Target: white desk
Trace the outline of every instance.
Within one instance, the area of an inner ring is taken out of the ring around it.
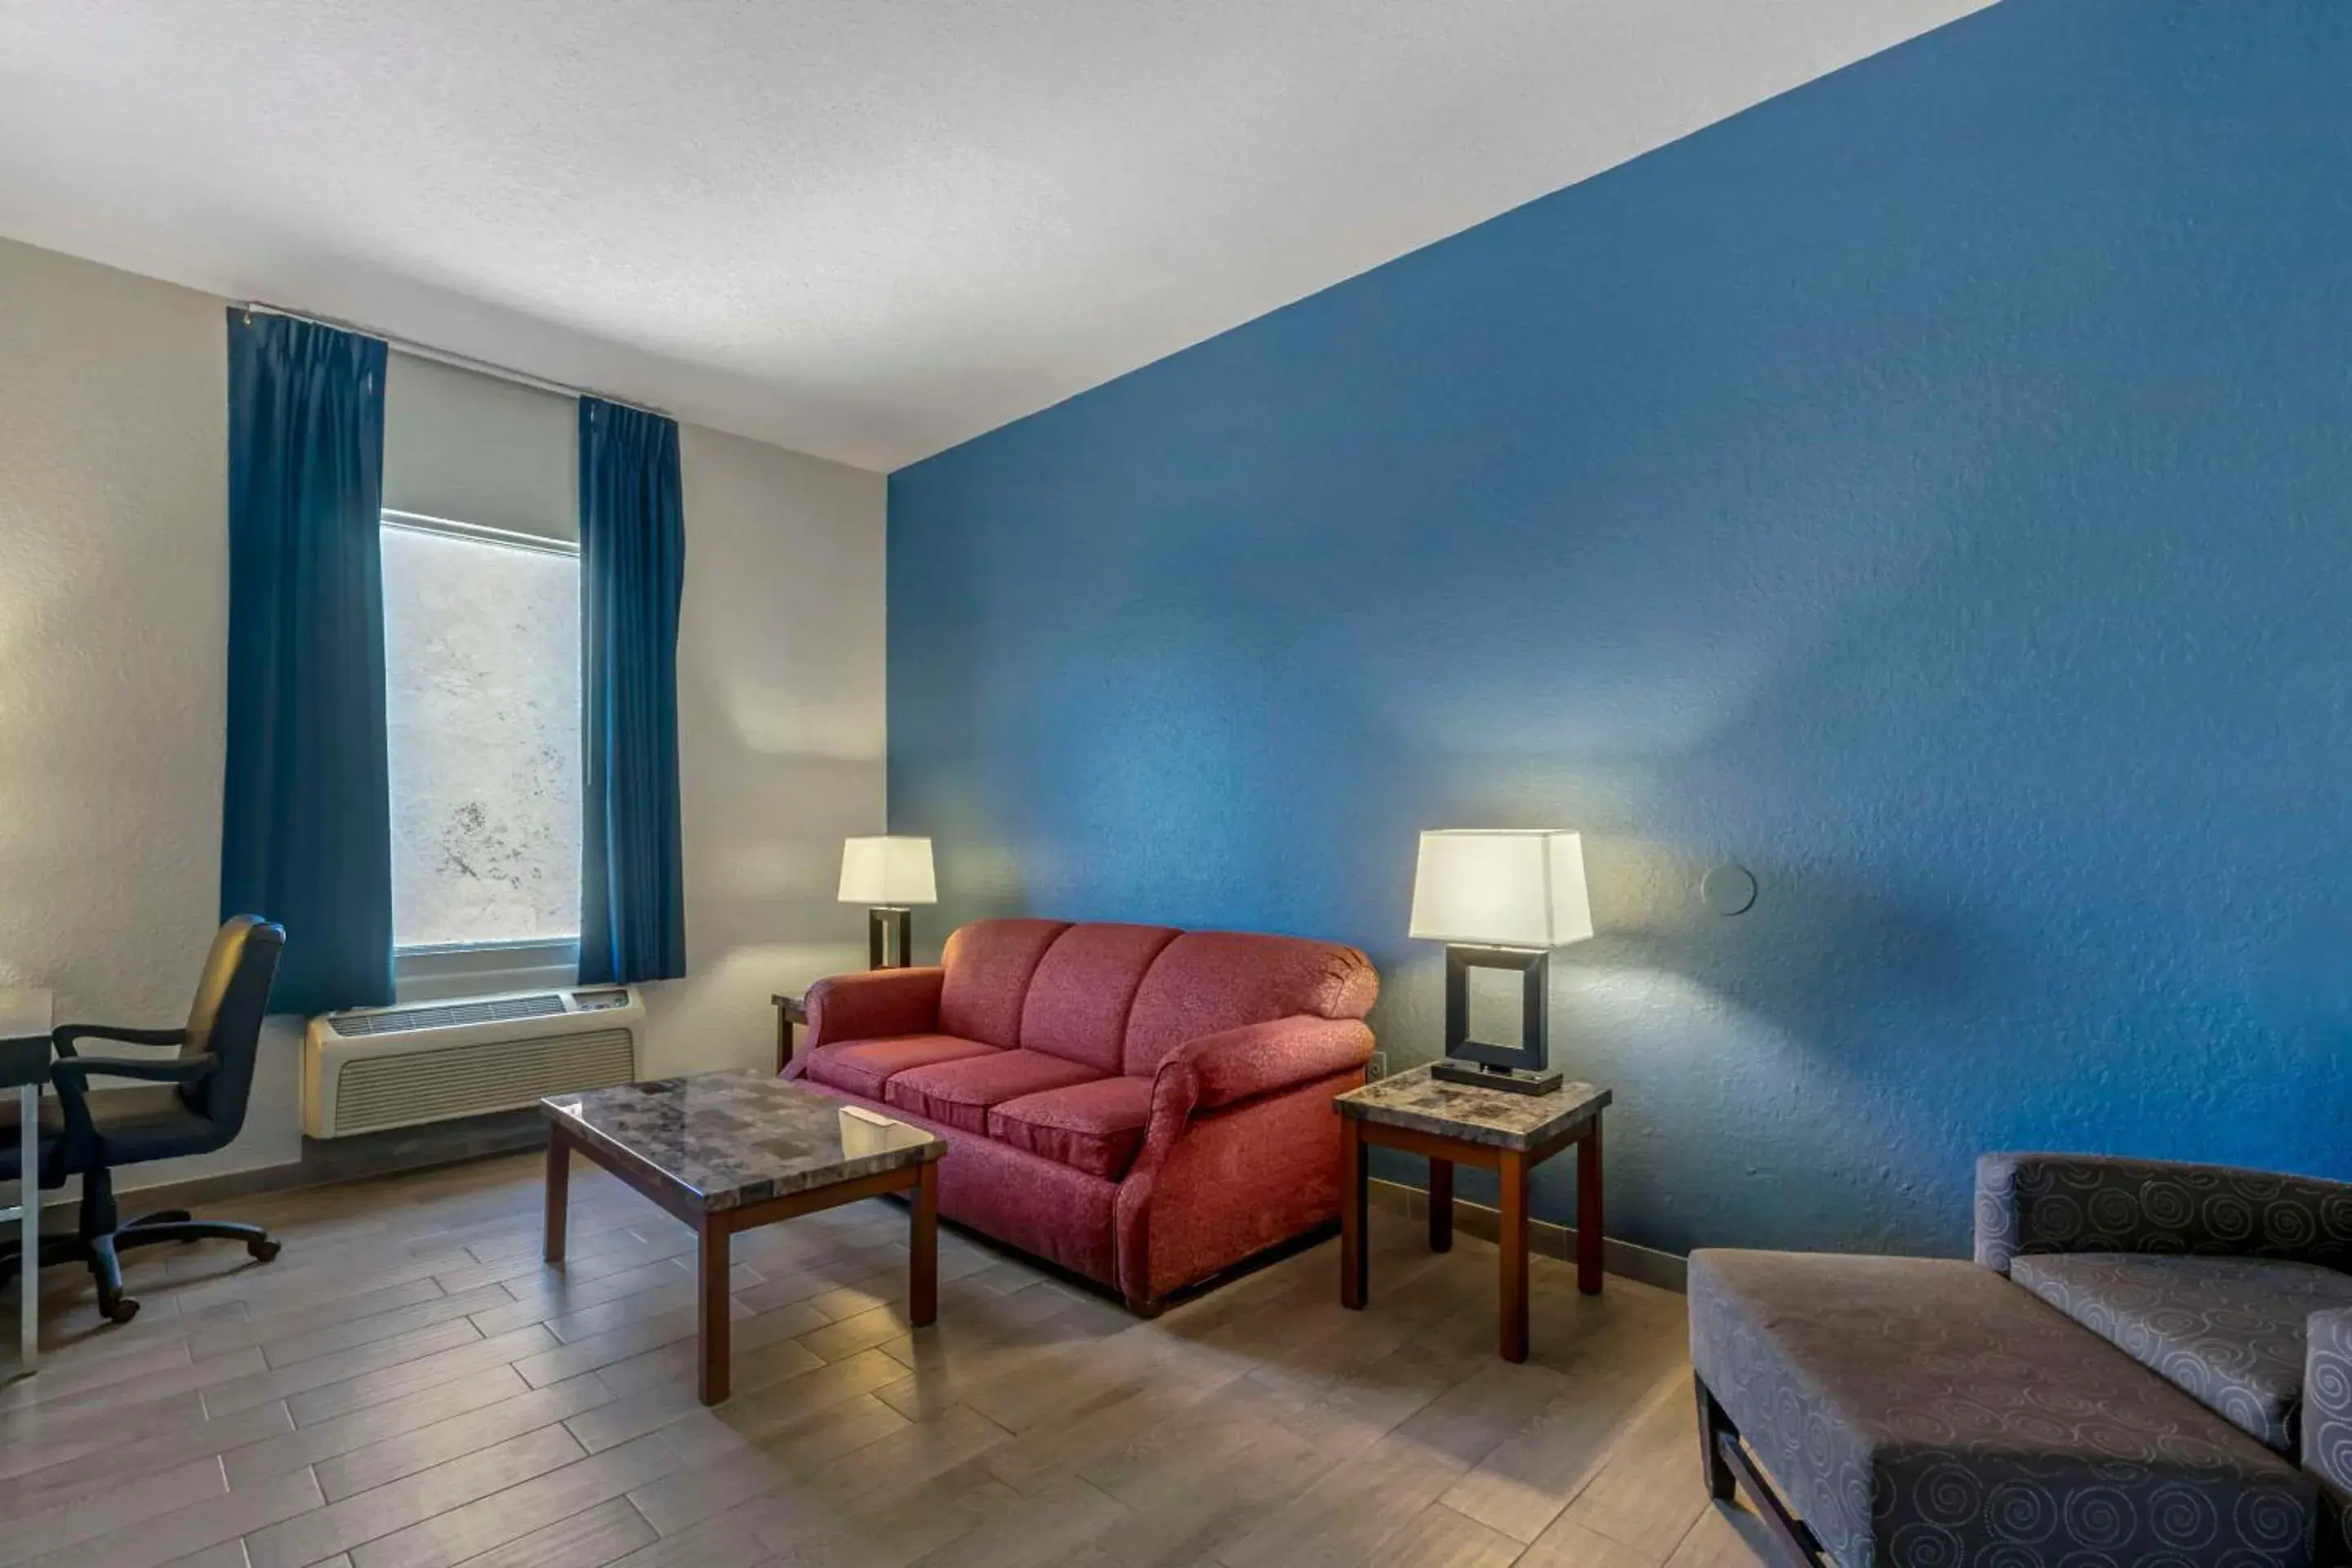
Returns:
[[[38,1368],[38,1329],[40,1205],[37,1169],[39,1106],[42,1089],[47,1080],[53,1004],[47,990],[0,988],[0,1085],[14,1090],[17,1100],[20,1177],[16,1207],[0,1210],[0,1220],[16,1220],[22,1249],[17,1274],[19,1336],[18,1373],[30,1373]]]

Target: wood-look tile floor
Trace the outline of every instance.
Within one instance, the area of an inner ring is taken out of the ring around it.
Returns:
[[[1756,1518],[1706,1501],[1699,1480],[1681,1298],[1612,1278],[1602,1298],[1579,1298],[1564,1265],[1535,1260],[1534,1360],[1514,1367],[1494,1358],[1494,1250],[1468,1237],[1439,1258],[1404,1220],[1376,1214],[1370,1310],[1338,1307],[1336,1243],[1298,1254],[1150,1321],[944,1229],[939,1325],[911,1333],[903,1319],[907,1214],[877,1199],[737,1238],[734,1398],[712,1411],[694,1402],[690,1234],[584,1162],[573,1166],[571,1259],[561,1271],[541,1264],[540,1163],[533,1156],[223,1205],[277,1229],[285,1252],[266,1267],[219,1243],[135,1254],[129,1283],[144,1310],[131,1325],[99,1328],[84,1274],[60,1267],[44,1279],[49,1359],[39,1375],[0,1387],[0,1564],[219,1568],[752,1568],[763,1564],[1288,1568],[1321,1563],[1622,1568],[1763,1563]]]

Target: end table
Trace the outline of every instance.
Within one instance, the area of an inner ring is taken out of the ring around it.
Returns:
[[[791,1061],[794,1042],[793,1030],[795,1026],[803,1026],[808,1022],[803,997],[782,994],[772,994],[772,1004],[777,1010],[777,1041],[775,1070],[780,1077]]]
[[[1499,1354],[1508,1362],[1525,1362],[1528,1352],[1528,1175],[1533,1167],[1571,1144],[1577,1145],[1577,1268],[1580,1291],[1598,1295],[1602,1279],[1601,1111],[1613,1100],[1611,1089],[1572,1081],[1538,1097],[1435,1080],[1424,1065],[1336,1098],[1342,1147],[1341,1300],[1344,1307],[1360,1310],[1369,1299],[1366,1144],[1376,1144],[1421,1153],[1429,1160],[1429,1233],[1431,1250],[1444,1252],[1452,1245],[1454,1165],[1465,1163],[1496,1171],[1501,1191],[1498,1243],[1500,1282]]]

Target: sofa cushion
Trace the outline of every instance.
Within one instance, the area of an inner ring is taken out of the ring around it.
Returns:
[[[2311,1563],[2318,1500],[2313,1479],[2215,1414],[1990,1269],[1961,1261],[1701,1249],[1689,1258],[1688,1304],[1693,1366],[1776,1484],[1843,1568],[1917,1564],[2235,1564],[2300,1568]]]
[[[1123,1055],[1124,1071],[1150,1075],[1169,1051],[1192,1038],[1294,1015],[1310,1015],[1326,1018],[1360,1018],[1370,1011],[1378,991],[1377,974],[1365,954],[1350,946],[1289,937],[1227,931],[1191,931],[1179,936],[1161,952],[1140,985],[1129,1013]]]
[[[913,1068],[894,1075],[883,1088],[885,1102],[943,1124],[976,1133],[986,1133],[989,1109],[1002,1102],[1099,1077],[1086,1066],[1044,1053],[1015,1049]]]
[[[2013,1258],[2010,1277],[2270,1447],[2290,1457],[2297,1452],[2306,1349],[2305,1323],[2312,1312],[2352,1306],[2352,1277],[2311,1264],[2269,1259],[2124,1254],[2040,1254]]]
[[[1020,1045],[1081,1062],[1107,1074],[1120,1072],[1124,1037],[1130,1005],[1154,960],[1180,933],[1171,928],[1113,923],[1081,923],[1066,929],[1040,961],[1030,982],[1021,1020]]]
[[[1067,922],[1030,919],[977,921],[960,928],[950,936],[942,956],[945,972],[940,1004],[940,1030],[1008,1048],[1018,1046],[1023,1008],[1033,974],[1045,953],[1067,926]]]
[[[877,1100],[883,1097],[885,1084],[896,1074],[908,1068],[994,1054],[996,1048],[969,1038],[945,1035],[919,1035],[835,1043],[807,1053],[802,1059],[805,1079]]]
[[[987,1115],[989,1136],[1060,1163],[1115,1181],[1123,1178],[1142,1145],[1154,1087],[1149,1079],[1116,1076],[1024,1096],[995,1105]]]

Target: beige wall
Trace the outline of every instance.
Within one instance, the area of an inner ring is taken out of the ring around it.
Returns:
[[[216,917],[226,595],[225,303],[210,296],[0,240],[0,983],[52,988],[59,1016],[156,1025],[177,1020]],[[767,995],[863,961],[860,915],[831,901],[840,837],[884,828],[884,478],[688,426],[682,437],[688,564],[680,649],[681,758],[690,977],[653,988],[646,1066],[655,1074],[764,1059],[772,1036]],[[296,1036],[277,1028],[266,1047],[246,1135],[222,1154],[142,1173],[135,1183],[290,1162],[299,1153]]]
[[[682,826],[689,978],[648,989],[653,1025],[645,1066],[649,1075],[769,1060],[772,1051],[771,994],[865,963],[863,912],[835,902],[842,837],[885,831],[885,478],[690,425],[680,434],[688,558],[678,662]]]

